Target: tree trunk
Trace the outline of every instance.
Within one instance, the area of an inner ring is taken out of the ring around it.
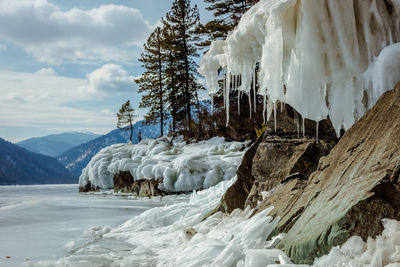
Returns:
[[[181,7],[183,8],[183,13],[182,11],[183,17],[183,34],[184,50],[185,56],[184,54],[185,72],[185,92],[187,116],[187,127],[190,132],[191,130],[191,108],[190,101],[189,80],[189,69],[187,45],[186,34],[186,23],[185,19],[186,13],[185,7]]]
[[[160,104],[160,133],[162,137],[163,135],[164,120],[163,103],[163,93],[162,74],[162,67],[161,50],[161,46],[160,33],[158,33],[158,43],[159,55],[158,59],[159,67],[159,90],[160,90],[159,94],[160,94],[159,98]]]
[[[130,124],[130,139],[129,139],[132,144],[133,130],[133,126],[131,122]]]

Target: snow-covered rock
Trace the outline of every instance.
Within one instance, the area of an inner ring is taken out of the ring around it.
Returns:
[[[385,91],[391,90],[400,79],[400,44],[396,44],[400,39],[400,2],[396,0],[261,0],[244,15],[236,28],[230,33],[225,41],[220,40],[213,42],[207,54],[202,58],[199,70],[206,78],[210,95],[215,94],[219,90],[218,81],[218,68],[223,67],[226,71],[222,74],[227,74],[223,84],[227,110],[229,114],[229,87],[236,88],[248,94],[255,88],[253,82],[256,76],[260,87],[257,93],[264,96],[267,103],[268,119],[278,100],[286,103],[293,107],[305,118],[319,121],[329,116],[338,135],[341,128],[348,130],[365,112],[371,108]],[[255,74],[256,63],[260,63],[260,73]]]
[[[142,180],[163,179],[163,184],[159,185],[161,190],[176,192],[182,192],[208,188],[215,185],[221,181],[231,179],[234,175],[245,150],[246,143],[234,142],[225,142],[224,138],[216,137],[209,140],[191,144],[187,144],[180,138],[171,143],[169,137],[164,137],[157,139],[144,139],[138,144],[118,144],[107,147],[102,150],[94,156],[82,173],[79,180],[80,187],[84,187],[90,182],[91,186],[95,188],[109,189],[113,188],[113,175],[127,170],[132,176],[134,180]]]

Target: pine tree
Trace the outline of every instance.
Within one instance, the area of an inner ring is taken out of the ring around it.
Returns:
[[[168,52],[165,59],[164,81],[167,94],[168,107],[172,118],[172,122],[170,132],[176,132],[178,122],[182,120],[182,112],[185,103],[181,101],[182,97],[182,90],[180,90],[178,80],[178,73],[179,71],[177,67],[177,45],[176,36],[174,28],[170,25],[162,18],[163,30],[162,28],[163,38],[163,49]]]
[[[172,67],[175,71],[175,76],[174,83],[175,89],[179,88],[180,92],[175,91],[174,97],[179,97],[184,104],[185,122],[186,128],[190,130],[192,123],[191,108],[192,104],[197,98],[197,92],[201,87],[197,82],[197,64],[193,59],[198,56],[195,42],[199,41],[198,30],[200,23],[200,18],[197,6],[191,7],[190,0],[175,0],[170,12],[167,13],[165,20],[163,19],[164,27],[170,29],[170,33],[174,35],[173,48],[170,52],[173,53],[173,62]]]
[[[133,120],[138,116],[134,114],[134,110],[131,106],[129,99],[128,101],[123,104],[121,108],[117,114],[117,128],[121,130],[130,130],[130,139],[129,137],[130,142],[132,142],[133,130]]]
[[[166,117],[165,107],[166,97],[163,80],[165,79],[164,75],[165,67],[164,69],[165,59],[165,51],[163,51],[163,44],[162,31],[160,27],[157,27],[150,35],[144,47],[144,51],[141,55],[140,61],[146,70],[139,79],[134,81],[139,84],[140,88],[137,92],[143,93],[140,105],[141,108],[149,108],[149,112],[145,116],[146,124],[154,124],[160,121],[160,132],[162,137],[164,134],[163,128]]]
[[[198,44],[200,47],[204,47],[209,46],[212,41],[219,39],[225,39],[230,31],[231,31],[235,28],[243,14],[255,4],[260,0],[203,0],[210,5],[206,9],[213,12],[215,19],[201,26],[199,33],[206,36],[206,40],[204,40]]]

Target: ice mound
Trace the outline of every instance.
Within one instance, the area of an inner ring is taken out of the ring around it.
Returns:
[[[186,144],[181,138],[171,143],[169,138],[163,137],[158,139],[147,139],[143,140],[138,144],[116,144],[103,149],[93,157],[87,166],[83,170],[79,180],[80,187],[84,187],[90,181],[92,185],[104,189],[109,189],[113,188],[113,175],[122,171],[129,171],[135,180],[140,180],[163,179],[162,190],[174,192],[184,192],[201,189],[208,188],[215,185],[221,181],[230,179],[234,176],[245,150],[246,143],[234,142],[225,142],[224,138],[219,137],[215,137],[209,140],[191,144]]]
[[[381,235],[375,239],[369,238],[365,243],[360,237],[356,236],[352,237],[339,247],[334,247],[329,254],[318,259],[314,262],[314,266],[372,266],[376,267],[381,266],[400,266],[400,221],[385,219],[382,221],[385,228]]]
[[[229,92],[232,87],[248,94],[255,89],[255,79],[259,87],[258,94],[263,95],[268,106],[268,112],[272,112],[274,104],[278,100],[289,104],[305,118],[319,121],[329,116],[338,134],[341,128],[347,130],[369,109],[374,106],[377,100],[385,91],[393,89],[394,85],[400,81],[400,45],[395,43],[400,42],[400,1],[396,0],[261,0],[244,15],[236,28],[230,33],[225,41],[220,40],[213,42],[207,54],[202,58],[199,71],[205,76],[210,95],[214,94],[219,90],[218,79],[223,79],[223,88],[227,113],[229,109]],[[255,68],[259,62],[261,70],[256,74]],[[225,71],[219,72],[221,66]]]

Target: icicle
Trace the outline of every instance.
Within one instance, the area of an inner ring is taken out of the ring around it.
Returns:
[[[238,114],[240,117],[240,105],[241,99],[242,91],[238,91]]]
[[[252,119],[252,104],[251,93],[250,91],[248,95],[249,103],[249,109],[250,119]]]
[[[303,135],[304,138],[305,136],[305,120],[303,116],[302,121]]]
[[[254,100],[254,112],[256,112],[256,104],[257,104],[256,102],[257,98],[256,100],[257,95],[256,90],[256,72],[254,68],[253,75],[253,84]]]
[[[277,113],[276,106],[276,102],[274,102],[274,122],[275,134],[277,131]]]
[[[213,116],[214,112],[214,94],[212,94],[210,95],[211,99],[211,113]]]
[[[297,130],[297,138],[300,138],[300,128],[299,124],[299,120],[298,116],[296,120]]]
[[[318,137],[319,133],[319,121],[317,121],[316,126],[316,136],[317,144],[319,141],[319,135]]]
[[[230,86],[230,80],[228,80],[227,83],[225,93],[225,100],[226,116],[226,127],[228,127],[229,123],[229,102]],[[231,78],[230,74],[228,77]]]
[[[281,112],[283,112],[283,102],[281,100],[280,104]]]
[[[263,98],[263,121],[265,125],[266,122],[266,103],[267,105],[266,95],[264,95]]]
[[[222,86],[223,100],[224,109],[226,108],[225,105],[225,88],[226,76],[224,76],[222,80]]]

